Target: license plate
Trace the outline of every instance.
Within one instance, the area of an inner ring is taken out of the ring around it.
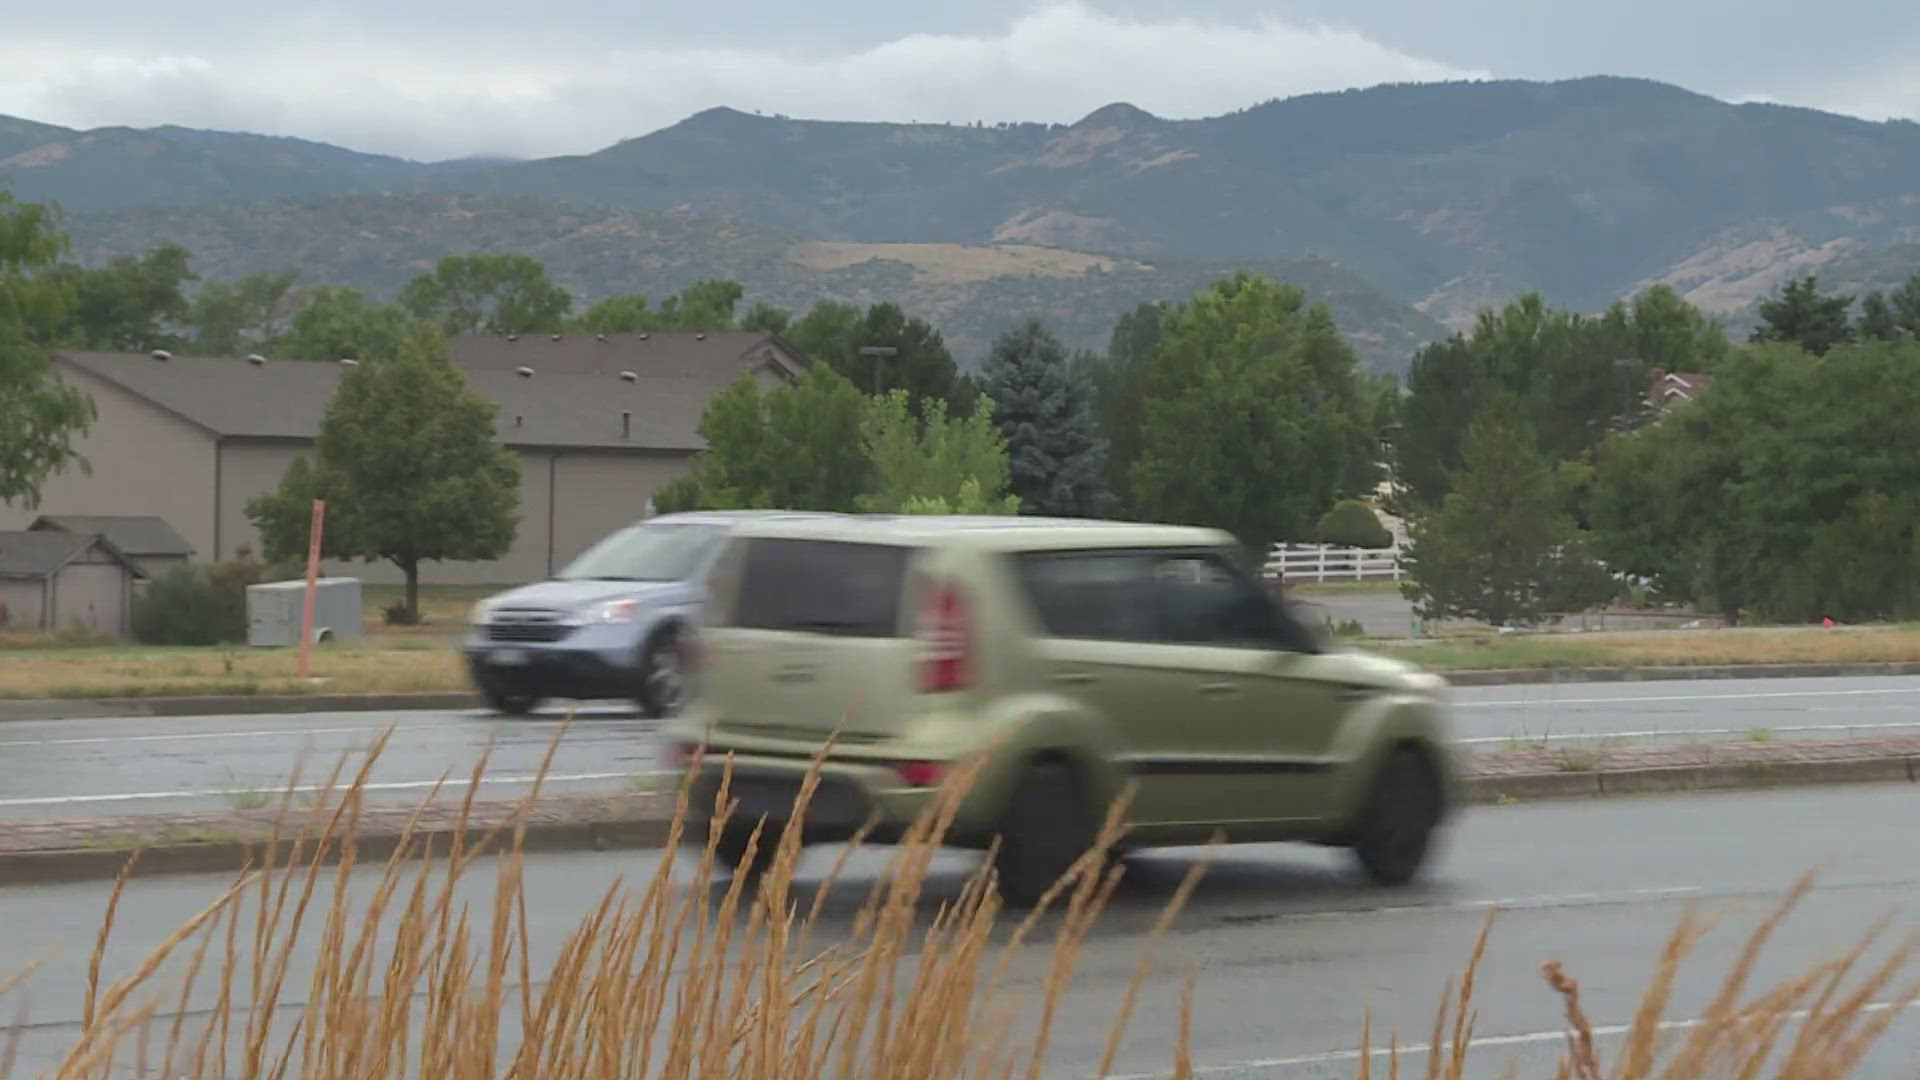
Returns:
[[[525,652],[520,650],[493,650],[489,657],[489,662],[497,666],[515,666],[524,665],[527,661],[527,656]]]

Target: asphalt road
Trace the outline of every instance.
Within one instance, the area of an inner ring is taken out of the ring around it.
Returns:
[[[1547,1075],[1561,1044],[1561,1005],[1543,983],[1538,964],[1558,958],[1578,981],[1605,1054],[1620,1042],[1608,1029],[1629,1022],[1666,936],[1690,901],[1724,917],[1683,970],[1668,1017],[1697,1016],[1759,917],[1799,873],[1818,866],[1820,880],[1759,965],[1754,992],[1847,949],[1875,918],[1892,912],[1895,939],[1917,924],[1900,906],[1920,890],[1920,850],[1909,829],[1920,812],[1920,791],[1901,785],[1481,808],[1462,818],[1428,884],[1384,893],[1361,888],[1337,852],[1277,845],[1223,851],[1162,949],[1121,1049],[1119,1073],[1161,1075],[1172,1061],[1181,985],[1194,973],[1193,1062],[1205,1077],[1352,1077],[1362,1011],[1371,1004],[1381,1044],[1396,1030],[1403,1045],[1424,1042],[1443,983],[1461,969],[1488,908],[1502,908],[1476,985],[1475,1074]],[[84,996],[85,966],[108,890],[93,884],[0,888],[0,925],[35,931],[0,935],[0,974],[50,956],[29,983],[31,1012],[20,1049],[20,1072],[36,1075],[73,1039]],[[1083,950],[1054,1030],[1048,1076],[1090,1076],[1151,924],[1195,856],[1182,850],[1143,857]],[[620,874],[642,884],[654,865],[651,855],[536,856],[526,872],[533,969],[538,980],[586,911]],[[104,973],[123,974],[227,883],[225,876],[136,878],[123,898]],[[1920,1014],[1903,1011],[1859,1077],[1909,1077],[1920,1054]],[[844,930],[881,856],[862,853],[829,903],[821,944]],[[957,852],[936,862],[922,916],[959,889],[974,860]],[[1014,989],[1034,993],[1046,982],[1050,950],[1029,945],[1012,966]],[[487,925],[490,872],[481,866],[465,886],[474,924]],[[310,940],[298,948],[283,1001],[297,1006],[309,985]],[[818,880],[834,856],[818,850],[801,867],[802,882]],[[348,888],[361,899],[372,891],[374,876],[362,873]],[[1424,1064],[1415,1052],[1403,1064],[1416,1076]]]
[[[359,754],[392,725],[393,735],[373,773],[370,790],[378,798],[417,801],[444,773],[461,782],[492,741],[493,751],[482,793],[506,798],[523,791],[561,726],[558,715],[530,721],[501,719],[482,713],[409,712],[27,721],[0,723],[0,820],[216,810],[258,803],[278,793],[301,761],[306,779],[318,783],[343,753]],[[1561,684],[1457,688],[1457,734],[1472,745],[1491,746],[1614,740],[1641,743],[1675,740],[1876,736],[1920,730],[1920,677]],[[560,745],[547,783],[555,791],[617,790],[659,765],[653,725],[618,710],[583,712]]]

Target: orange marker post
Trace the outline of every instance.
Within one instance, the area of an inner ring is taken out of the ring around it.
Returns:
[[[313,504],[303,606],[302,623],[297,665],[297,677],[303,681],[309,676],[314,614],[314,604],[325,512],[325,501],[315,499]]]

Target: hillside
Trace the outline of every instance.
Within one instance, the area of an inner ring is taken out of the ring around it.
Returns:
[[[70,221],[75,257],[89,264],[172,240],[194,253],[194,270],[207,278],[298,268],[306,282],[337,281],[387,296],[446,253],[517,250],[544,261],[554,279],[585,301],[631,290],[662,298],[705,276],[739,279],[750,298],[801,310],[824,298],[862,302],[891,298],[937,322],[964,364],[978,361],[993,337],[1027,313],[1041,314],[1071,345],[1102,348],[1118,316],[1142,302],[1185,297],[1234,266],[1195,260],[1119,257],[1015,244],[878,243],[809,240],[786,232],[724,219],[566,204],[530,198],[421,194],[324,197],[177,209],[151,208],[78,216]],[[1300,286],[1313,299],[1328,302],[1369,368],[1397,371],[1418,344],[1443,332],[1432,320],[1331,263],[1267,260],[1247,266]]]
[[[1333,263],[1456,326],[1480,304],[1538,288],[1554,302],[1593,310],[1642,283],[1684,272],[1721,282],[1706,293],[1726,312],[1748,305],[1765,274],[1730,275],[1715,266],[1750,237],[1778,237],[1735,256],[1818,265],[1842,251],[1902,242],[1904,225],[1880,209],[1915,194],[1920,168],[1920,123],[1874,123],[1805,109],[1726,102],[1646,80],[1600,77],[1550,83],[1510,81],[1389,86],[1272,101],[1220,117],[1173,122],[1125,105],[1108,105],[1074,124],[922,125],[794,120],[717,108],[593,153],[533,161],[425,165],[288,140],[163,130],[70,132],[0,125],[0,176],[27,198],[57,194],[73,213],[331,194],[444,192],[734,218],[825,242],[1015,244],[1214,266],[1314,259]]]

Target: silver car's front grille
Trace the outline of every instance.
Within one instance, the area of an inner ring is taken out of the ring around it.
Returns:
[[[561,612],[532,609],[507,609],[493,611],[486,627],[486,637],[494,642],[547,643],[561,641],[571,634],[575,627],[564,622],[565,614]]]

